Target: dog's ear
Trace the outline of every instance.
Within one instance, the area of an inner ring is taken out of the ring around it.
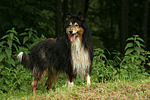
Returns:
[[[78,12],[78,18],[82,21],[84,21],[85,20],[81,12]]]
[[[71,17],[72,16],[71,13],[68,13],[65,20],[68,21]]]

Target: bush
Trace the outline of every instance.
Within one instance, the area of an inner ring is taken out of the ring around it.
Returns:
[[[112,64],[108,63],[112,61],[113,60],[108,60],[104,54],[104,51],[102,49],[98,48],[99,49],[95,49],[93,63],[93,67],[92,71],[91,75],[92,73],[92,78],[93,82],[105,82],[107,80],[114,80],[115,75],[117,74],[117,70],[116,68],[112,66]]]
[[[0,78],[0,93],[6,92],[10,92],[14,90],[22,90],[26,91],[29,89],[26,87],[30,86],[31,82],[31,71],[30,71],[26,69],[22,67],[24,66],[18,65],[18,61],[16,59],[17,54],[21,51],[25,51],[27,54],[29,51],[29,50],[32,46],[33,45],[42,40],[46,38],[43,36],[41,36],[41,38],[38,37],[36,31],[31,29],[26,29],[25,32],[24,32],[19,35],[15,30],[13,27],[11,30],[7,31],[7,35],[6,35],[1,38],[0,45],[0,52],[3,52],[0,55],[0,76],[3,78]],[[22,44],[21,44],[19,39],[20,35],[22,37],[22,36],[24,37],[22,42],[24,43]],[[22,46],[17,46],[19,45],[24,45]]]
[[[143,40],[137,35],[133,35],[133,37],[127,39],[127,43],[128,42],[125,48],[126,52],[125,51],[125,55],[120,65],[120,73],[123,78],[132,79],[143,78],[148,76],[149,75],[146,70],[145,65],[148,63],[146,63],[148,52],[144,50],[145,46],[142,44],[144,44],[144,40]]]
[[[104,56],[104,51],[101,49],[95,49],[94,55],[95,55],[93,62],[92,78],[94,82],[103,82],[107,80],[125,79],[132,79],[147,78],[149,75],[149,69],[148,71],[145,67],[146,65],[149,66],[149,62],[148,64],[147,62],[149,58],[149,52],[144,50],[144,41],[137,35],[133,35],[132,37],[127,39],[127,44],[125,48],[125,53],[124,57],[118,52],[116,51],[112,53],[113,55],[113,59],[107,59],[105,55]]]

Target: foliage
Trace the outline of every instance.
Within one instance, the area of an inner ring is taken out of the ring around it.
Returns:
[[[11,68],[6,67],[8,66],[0,65],[1,69],[0,70],[1,74],[0,74],[2,77],[0,80],[0,93],[11,92],[13,92],[15,90],[27,91],[29,89],[31,82],[31,71],[26,70],[22,67],[24,66],[21,66],[17,65],[16,68],[10,67]]]
[[[145,67],[146,61],[147,60],[146,56],[148,53],[148,52],[144,50],[145,45],[144,47],[143,43],[144,45],[144,40],[143,40],[137,35],[133,35],[133,37],[127,39],[127,43],[128,42],[125,48],[126,52],[125,51],[125,55],[120,65],[121,68],[120,71],[122,75],[122,77],[127,78],[135,79],[136,78],[142,78],[146,76],[148,76],[148,72],[147,74]]]
[[[27,50],[31,49],[32,45],[34,45],[38,42],[46,38],[42,35],[40,39],[38,36],[36,31],[31,29],[26,29],[25,32],[24,32],[20,34],[17,33],[13,27],[11,30],[7,31],[7,35],[6,35],[1,38],[0,47],[0,53],[1,51],[0,58],[0,76],[3,78],[0,78],[0,93],[6,92],[10,92],[17,89],[25,91],[29,89],[26,87],[30,86],[31,82],[31,72],[26,69],[23,68],[23,66],[18,65],[18,60],[17,62],[16,57],[20,50],[21,52],[22,50],[27,53],[30,52]],[[21,37],[25,37],[23,39],[23,45],[25,46],[19,46],[17,45],[21,45],[19,38],[19,36]]]
[[[109,79],[109,80],[113,78],[111,77],[114,76],[116,72],[116,71],[113,67],[113,66],[107,64],[108,62],[106,61],[108,61],[105,55],[104,56],[104,51],[102,49],[98,48],[99,49],[95,49],[94,55],[95,55],[93,62],[92,77],[92,78],[94,82],[98,82],[102,81],[103,82]]]
[[[27,27],[30,27],[35,29],[47,36],[54,34],[54,23],[55,21],[54,16],[55,4],[54,6],[55,1],[51,0],[52,1],[44,1],[26,0],[23,1],[19,0],[14,0],[10,2],[8,1],[10,0],[1,0],[0,3],[0,20],[1,24],[0,29],[0,37],[6,34],[3,33],[10,28],[13,27],[15,27],[20,32],[25,31],[23,30]],[[47,33],[49,34],[44,34]]]
[[[21,51],[23,48],[23,50],[27,48],[28,49],[24,51],[26,51],[31,49],[32,47],[33,46],[39,42],[45,39],[46,39],[44,35],[41,35],[40,39],[38,36],[38,35],[37,31],[36,31],[31,28],[28,28],[24,30],[26,31],[20,34],[19,35],[24,38],[23,39],[22,43],[23,41],[23,46],[21,47]]]
[[[17,45],[20,44],[19,40],[17,36],[18,34],[14,29],[13,27],[12,30],[7,31],[7,35],[6,35],[1,38],[0,47],[0,53],[1,51],[0,58],[0,62],[4,63],[5,61],[5,64],[9,64],[15,66],[15,60],[13,59],[15,56],[17,50],[18,52],[18,48]]]
[[[91,29],[92,36],[96,36],[101,43],[102,44],[97,44],[97,47],[102,47],[106,48],[110,51],[117,50],[119,50],[119,46],[123,43],[120,43],[120,39],[122,39],[121,28],[120,23],[121,25],[121,16],[120,16],[123,11],[122,12],[121,6],[122,2],[119,0],[118,1],[112,0],[114,1],[106,0],[86,0],[85,4],[82,3],[84,2],[77,0],[83,4],[83,6],[76,6],[77,3],[71,0],[72,1],[65,0],[61,0],[61,2],[56,4],[56,0],[42,0],[38,1],[34,0],[14,0],[10,2],[8,1],[10,0],[0,0],[0,20],[1,24],[0,29],[0,37],[4,36],[6,31],[11,28],[14,27],[20,32],[24,31],[25,28],[28,27],[35,29],[41,34],[43,34],[47,37],[51,36],[55,36],[55,32],[54,32],[56,24],[55,24],[57,13],[62,13],[59,15],[64,15],[69,12],[73,13],[73,10],[77,10],[76,11],[80,8],[86,8],[85,13],[86,19]],[[149,47],[150,35],[148,30],[146,35],[145,35],[142,30],[148,28],[150,24],[146,24],[144,28],[143,25],[145,21],[149,23],[149,18],[148,16],[146,21],[145,15],[146,17],[145,11],[149,11],[150,7],[149,6],[147,10],[145,10],[145,4],[149,4],[144,2],[150,2],[147,0],[142,0],[134,1],[130,0],[128,4],[127,5],[128,11],[130,11],[127,18],[128,18],[128,29],[128,33],[130,33],[131,34],[126,34],[128,38],[128,36],[132,36],[133,34],[137,34],[143,37],[147,36],[148,42],[148,49],[150,46]],[[59,16],[58,15],[58,19],[60,17],[60,20],[64,21],[64,17]],[[61,8],[59,9],[61,10],[57,10],[57,7]],[[77,9],[72,8],[77,7]],[[60,5],[62,6],[58,6],[58,4]],[[145,16],[141,16],[141,14],[143,15]]]
[[[147,62],[149,58],[149,52],[144,50],[144,40],[143,40],[137,35],[133,35],[132,37],[127,39],[127,44],[125,48],[125,54],[123,58],[122,58],[120,53],[118,52],[117,51],[112,53],[114,56],[112,60],[111,59],[107,59],[105,55],[103,50],[98,48],[99,49],[95,49],[94,55],[95,55],[93,62],[92,78],[94,82],[98,82],[102,81],[103,82],[107,80],[125,79],[134,79],[145,78],[149,76],[149,70],[148,70],[144,67],[150,65]]]

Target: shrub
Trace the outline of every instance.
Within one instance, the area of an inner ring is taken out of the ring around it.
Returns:
[[[110,53],[109,52],[110,56],[114,55],[113,56],[108,58],[114,58],[112,59],[107,59],[105,55],[104,54],[104,50],[100,49],[101,48],[95,49],[94,55],[95,55],[93,62],[92,78],[94,82],[103,82],[107,80],[125,79],[133,79],[146,78],[149,76],[148,72],[150,71],[145,68],[145,65],[149,66],[148,60],[150,56],[148,55],[150,54],[149,52],[144,50],[144,41],[137,35],[133,35],[132,37],[127,39],[127,44],[125,48],[125,54],[122,58],[122,55],[117,51],[112,52],[112,54]]]
[[[1,38],[0,45],[0,52],[3,52],[0,55],[0,77],[3,77],[1,78],[0,79],[0,93],[6,92],[10,92],[17,89],[18,90],[22,90],[26,91],[29,89],[26,87],[30,86],[31,82],[31,71],[30,71],[26,69],[22,67],[24,66],[18,65],[18,61],[16,59],[17,54],[21,51],[25,51],[27,54],[29,51],[29,50],[32,46],[33,45],[42,40],[46,38],[43,36],[41,36],[41,38],[38,37],[35,30],[30,29],[26,29],[25,32],[20,34],[20,35],[16,32],[14,28],[10,29],[12,30],[7,31],[7,35],[6,35]],[[20,43],[19,36],[23,36],[23,44]],[[24,46],[19,46],[17,45],[22,45]]]
[[[99,49],[95,49],[93,62],[92,77],[93,82],[105,82],[103,81],[114,79],[114,77],[117,72],[117,71],[113,66],[109,64],[108,60],[104,54],[104,51],[102,49],[98,48]]]
[[[141,78],[148,76],[148,72],[147,74],[145,67],[146,61],[146,58],[147,60],[146,55],[149,53],[143,49],[146,47],[142,44],[144,44],[144,40],[143,40],[137,35],[133,35],[132,37],[127,39],[127,44],[125,48],[125,55],[120,65],[120,72],[122,77],[124,78],[128,78],[132,79]]]

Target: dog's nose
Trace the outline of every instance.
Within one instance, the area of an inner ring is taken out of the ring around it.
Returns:
[[[74,32],[71,30],[70,29],[69,34],[72,34]]]

